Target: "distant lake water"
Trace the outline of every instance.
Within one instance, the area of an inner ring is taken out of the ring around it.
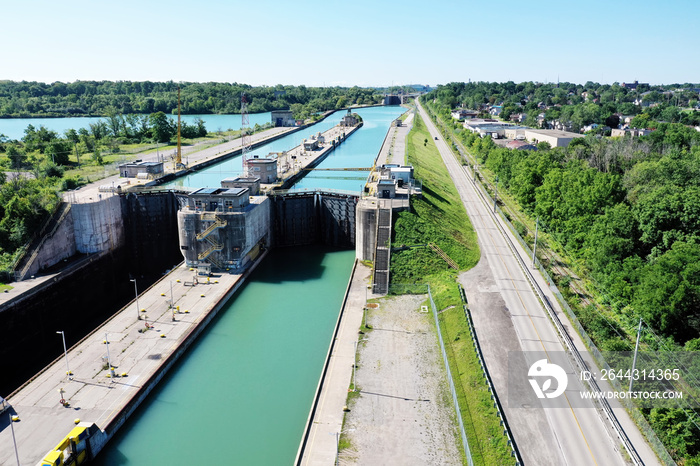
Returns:
[[[43,125],[47,129],[55,131],[62,136],[66,130],[71,129],[89,128],[90,124],[102,120],[107,120],[103,117],[66,117],[64,118],[28,118],[0,119],[0,133],[14,140],[20,140],[24,135],[24,131],[30,124],[37,128]],[[206,129],[210,132],[237,130],[241,128],[241,114],[230,115],[204,114],[202,115],[182,115],[182,121],[192,125],[195,118],[200,118],[204,121]],[[270,112],[249,114],[249,121],[251,128],[256,124],[262,125],[271,122]],[[168,115],[172,120],[177,121],[177,115]]]

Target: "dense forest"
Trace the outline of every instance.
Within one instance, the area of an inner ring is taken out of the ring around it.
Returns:
[[[629,104],[629,92],[617,86],[592,86],[554,85],[475,83],[440,86],[425,98],[432,111],[453,128],[457,138],[499,179],[499,189],[505,188],[531,218],[539,217],[541,227],[553,235],[585,270],[600,291],[607,314],[602,314],[596,306],[572,306],[595,344],[604,351],[625,351],[634,349],[634,330],[640,316],[660,339],[646,342],[652,349],[670,349],[676,351],[700,351],[700,131],[679,122],[696,123],[697,113],[673,106],[674,100],[647,107]],[[497,145],[488,137],[482,139],[451,119],[450,110],[461,103],[477,108],[484,103],[501,103],[554,102],[563,93],[567,97],[557,109],[558,117],[585,113],[588,106],[595,105],[598,122],[621,112],[643,116],[632,121],[642,127],[655,129],[649,135],[637,138],[603,138],[592,134],[572,141],[568,147],[552,149],[542,142],[536,151],[509,149]],[[645,415],[674,458],[684,464],[700,464],[700,417],[687,407],[646,409]],[[676,91],[680,105],[697,105],[697,92]],[[607,102],[587,103],[579,98],[584,89],[604,97]],[[676,115],[669,121],[659,121],[668,115]]]
[[[56,82],[52,83],[0,81],[0,117],[79,116],[107,116],[110,109],[121,114],[149,114],[159,112],[170,114],[177,112],[177,90],[181,88],[181,106],[183,114],[231,114],[240,113],[242,92],[246,94],[249,113],[257,113],[280,109],[291,109],[299,119],[304,119],[316,113],[356,105],[380,104],[383,95],[380,91],[370,88],[315,87],[279,85],[272,87],[265,86],[257,87],[235,83],[199,83],[104,81],[78,81],[70,83]]]

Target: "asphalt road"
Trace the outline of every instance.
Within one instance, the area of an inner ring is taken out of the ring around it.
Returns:
[[[601,418],[597,410],[590,401],[580,399],[581,385],[571,382],[555,407],[542,407],[528,383],[527,370],[539,358],[544,357],[561,365],[571,380],[577,378],[577,372],[566,358],[556,359],[565,350],[554,327],[527,280],[518,262],[483,201],[478,194],[464,169],[456,160],[420,104],[420,112],[439,150],[464,204],[477,234],[482,254],[486,259],[497,291],[502,299],[505,314],[510,316],[512,330],[505,328],[505,336],[511,340],[516,337],[520,345],[512,345],[512,341],[504,340],[502,334],[487,334],[476,327],[480,339],[492,339],[503,346],[511,345],[519,352],[508,352],[509,364],[488,368],[500,372],[494,376],[506,384],[505,390],[497,388],[502,403],[507,404],[506,415],[513,429],[513,434],[527,464],[609,465],[624,464],[620,443]],[[498,314],[498,309],[491,310]]]

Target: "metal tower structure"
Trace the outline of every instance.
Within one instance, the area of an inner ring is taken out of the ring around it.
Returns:
[[[242,93],[241,98],[241,120],[242,118],[241,128],[242,160],[243,176],[248,176],[248,154],[251,148],[251,143],[249,117],[247,107],[248,102],[245,93]]]

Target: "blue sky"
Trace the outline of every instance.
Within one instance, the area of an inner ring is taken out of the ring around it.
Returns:
[[[700,0],[683,0],[619,2],[596,0],[584,2],[544,0],[460,1],[290,1],[256,0],[246,2],[214,0],[125,0],[3,1],[3,38],[0,47],[0,79],[36,81],[121,80],[240,82],[254,85],[301,84],[312,86],[379,86],[414,83],[435,85],[455,81],[557,81],[610,83],[637,80],[654,84],[700,82],[700,63],[697,59],[698,32],[695,25],[700,11]]]

